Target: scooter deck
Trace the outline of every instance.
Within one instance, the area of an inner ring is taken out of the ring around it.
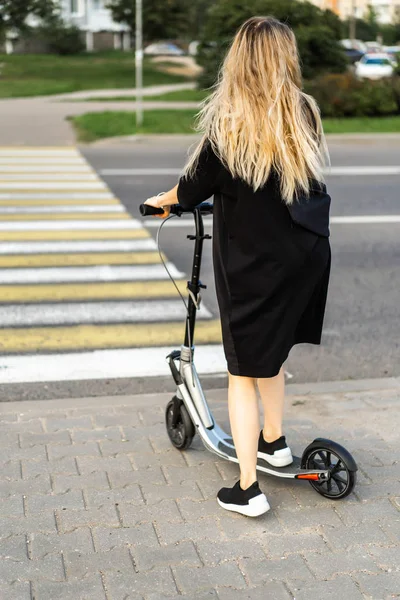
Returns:
[[[301,458],[293,455],[293,461],[290,465],[283,467],[275,467],[264,460],[259,458],[257,460],[257,469],[275,476],[286,478],[300,478],[308,479],[307,475],[319,474],[324,471],[311,470],[302,469],[301,464]],[[218,443],[218,449],[235,461],[237,461],[237,455],[234,446],[234,442],[232,438],[228,437]]]

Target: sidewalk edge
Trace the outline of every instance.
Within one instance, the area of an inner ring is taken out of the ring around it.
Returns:
[[[22,411],[37,410],[41,407],[48,409],[60,410],[61,406],[65,409],[77,407],[108,406],[125,404],[139,406],[147,406],[151,404],[160,404],[170,397],[173,392],[165,389],[161,392],[153,391],[145,393],[113,394],[85,396],[80,397],[76,395],[69,397],[50,398],[46,399],[17,400],[5,401],[0,402],[0,414],[9,413],[15,410]],[[352,380],[305,383],[287,383],[286,388],[286,395],[318,395],[338,393],[346,393],[368,391],[372,392],[381,390],[396,389],[400,390],[400,377]],[[225,374],[216,374],[213,386],[204,386],[206,393],[216,399],[221,399],[226,396],[226,385],[221,387],[222,380],[226,383]],[[1,384],[0,392],[6,392],[7,388],[16,384]],[[43,384],[46,389],[50,385]]]

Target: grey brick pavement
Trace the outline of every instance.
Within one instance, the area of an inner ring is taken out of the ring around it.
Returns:
[[[294,451],[298,452],[316,436],[330,437],[343,443],[354,455],[360,467],[359,483],[351,496],[339,502],[328,501],[314,492],[307,482],[292,482],[259,475],[260,485],[268,496],[272,510],[256,520],[222,510],[214,499],[220,486],[233,484],[238,476],[238,467],[205,450],[197,435],[189,449],[182,453],[171,446],[164,427],[164,408],[170,396],[161,393],[156,395],[0,403],[0,580],[1,598],[8,600],[242,600],[386,600],[400,596],[400,508],[399,425],[400,387],[384,385],[369,388],[352,381],[350,386],[324,392],[322,383],[304,393],[288,393],[285,432]],[[230,432],[225,389],[209,391],[209,403],[226,432]]]

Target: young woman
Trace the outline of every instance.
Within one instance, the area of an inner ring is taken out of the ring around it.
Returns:
[[[222,507],[250,516],[263,515],[270,507],[257,482],[256,465],[257,458],[277,467],[289,465],[293,459],[282,430],[284,398],[284,374],[282,366],[293,345],[303,342],[320,345],[330,271],[329,216],[330,198],[326,191],[322,170],[329,158],[318,107],[314,99],[303,92],[297,45],[293,31],[285,24],[271,17],[255,17],[246,21],[238,31],[224,60],[215,89],[205,101],[199,115],[199,128],[203,136],[177,185],[167,193],[147,199],[146,204],[164,208],[163,219],[169,214],[169,206],[178,202],[189,209],[214,195],[213,242],[214,274],[222,327],[223,343],[228,369],[228,402],[231,431],[240,466],[240,478],[233,487],[220,489],[216,499]],[[260,432],[257,387],[261,397],[264,411],[264,425]]]

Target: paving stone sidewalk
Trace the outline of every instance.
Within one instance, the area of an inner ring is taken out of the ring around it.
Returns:
[[[359,479],[354,493],[342,501],[329,501],[313,491],[308,482],[295,482],[259,475],[260,485],[269,498],[272,510],[255,520],[222,510],[214,499],[220,486],[233,484],[238,476],[238,467],[205,450],[197,435],[188,451],[180,452],[171,446],[164,425],[164,410],[170,394],[0,403],[0,492],[1,500],[0,533],[0,596],[6,600],[209,600],[338,600],[383,600],[400,597],[400,506],[399,425],[400,385],[357,391],[323,393],[321,383],[313,393],[287,393],[286,434],[294,451],[299,452],[315,437],[322,436],[339,440],[354,454],[359,466]],[[209,403],[220,424],[230,432],[225,390],[210,390]]]

